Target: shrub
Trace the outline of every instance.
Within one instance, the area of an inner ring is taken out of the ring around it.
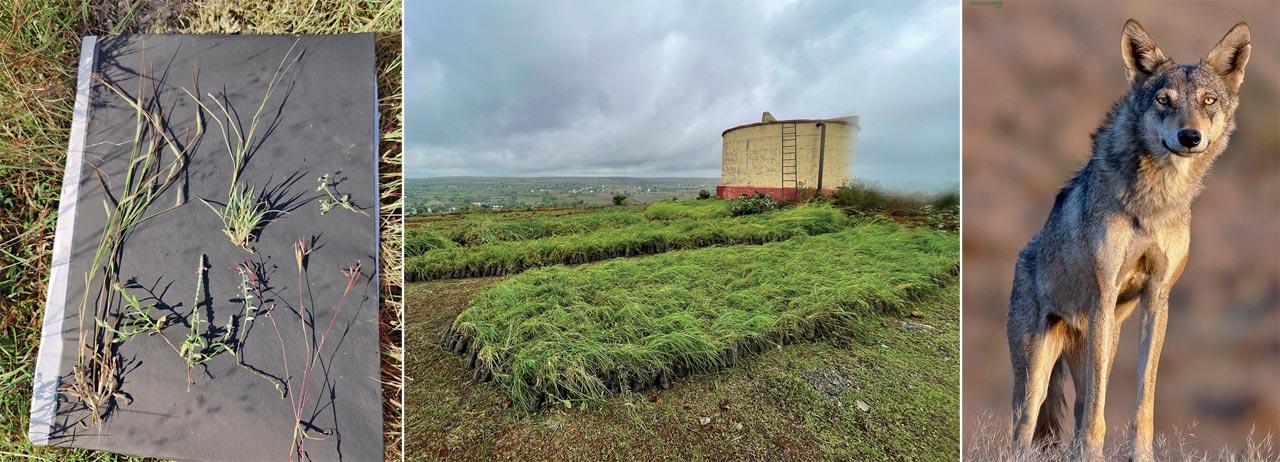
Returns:
[[[839,207],[852,211],[864,213],[875,213],[884,209],[889,196],[875,184],[866,182],[856,182],[849,185],[839,187],[832,196],[833,202]]]
[[[910,217],[924,217],[927,213],[926,207],[929,205],[928,197],[921,194],[897,193],[889,193],[883,210],[883,212],[893,216]]]
[[[957,188],[938,194],[932,202],[933,208],[944,210],[958,210],[960,206],[960,194]]]
[[[958,215],[959,203],[959,190],[952,190],[931,196],[923,193],[915,193],[888,191],[873,183],[865,182],[858,182],[851,185],[839,187],[832,197],[833,203],[850,213],[863,215],[878,214],[885,214],[894,216],[919,218],[931,216],[936,212]]]
[[[758,192],[751,196],[744,195],[732,201],[729,207],[729,212],[731,216],[739,216],[757,214],[778,208],[779,204],[769,196]]]
[[[706,189],[702,189],[698,191],[697,199],[699,200],[703,200],[711,198],[711,194]]]
[[[612,198],[613,205],[620,206],[625,204],[628,198],[625,194],[615,194]]]

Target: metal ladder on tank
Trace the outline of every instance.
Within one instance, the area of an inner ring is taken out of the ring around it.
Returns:
[[[783,200],[794,200],[798,193],[798,157],[797,128],[795,123],[782,123],[781,128],[781,195]],[[788,196],[788,187],[791,191]]]

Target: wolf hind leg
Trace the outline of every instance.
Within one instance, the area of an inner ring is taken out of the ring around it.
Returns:
[[[1034,327],[1020,333],[1010,332],[1011,354],[1015,379],[1013,402],[1013,442],[1016,451],[1023,451],[1033,449],[1039,425],[1040,412],[1051,392],[1052,378],[1063,348],[1065,333],[1061,321],[1054,322],[1042,316],[1036,323],[1030,325]],[[1044,424],[1058,429],[1061,412],[1055,408],[1045,417],[1052,418],[1056,422]],[[1061,380],[1059,376],[1055,399],[1062,400]],[[1052,408],[1058,404],[1049,403]]]
[[[1060,356],[1056,361],[1050,376],[1047,387],[1046,397],[1041,406],[1034,433],[1033,441],[1038,445],[1056,449],[1060,445],[1067,416],[1067,407],[1064,384],[1066,380],[1070,380],[1066,359]]]

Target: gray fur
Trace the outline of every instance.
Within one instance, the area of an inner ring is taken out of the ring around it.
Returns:
[[[1121,48],[1131,89],[1110,110],[1092,138],[1093,155],[1059,193],[1043,229],[1019,252],[1006,324],[1014,374],[1013,417],[1015,447],[1020,450],[1057,443],[1065,418],[1064,382],[1069,375],[1076,388],[1074,448],[1083,460],[1100,460],[1105,430],[1103,412],[1107,385],[1123,321],[1135,312],[1140,313],[1138,399],[1133,426],[1133,460],[1151,460],[1154,386],[1167,317],[1169,292],[1185,267],[1189,250],[1191,203],[1201,190],[1203,177],[1228,144],[1238,103],[1238,91],[1250,50],[1248,26],[1237,23],[1199,65],[1179,65],[1168,59],[1141,25],[1130,19],[1122,31]]]

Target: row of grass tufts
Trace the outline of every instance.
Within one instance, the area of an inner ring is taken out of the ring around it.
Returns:
[[[730,244],[759,244],[784,240],[801,235],[814,235],[835,232],[849,225],[850,219],[836,208],[823,204],[813,204],[748,217],[708,219],[656,220],[610,229],[600,229],[586,233],[519,241],[505,241],[483,246],[437,248],[406,260],[406,277],[411,281],[452,278],[494,276],[516,273],[532,268],[561,264],[579,264],[619,257],[655,254],[673,250],[688,249]]]
[[[915,301],[937,289],[958,267],[958,240],[955,234],[883,223],[861,223],[838,233],[804,237],[758,246],[734,246],[676,252],[640,259],[620,259],[589,266],[544,268],[518,275],[476,295],[441,338],[444,347],[465,357],[477,382],[494,381],[516,404],[535,411],[544,404],[573,406],[602,398],[611,393],[668,385],[674,377],[731,366],[744,356],[779,345],[848,331],[859,317],[902,313]]]
[[[539,216],[514,220],[482,214],[477,214],[475,219],[468,219],[448,231],[447,236],[450,240],[459,244],[470,246],[485,245],[508,241],[529,240],[562,235],[577,234],[603,229],[611,229],[642,222],[646,219],[638,212],[626,208],[607,208],[596,212],[562,216]]]

